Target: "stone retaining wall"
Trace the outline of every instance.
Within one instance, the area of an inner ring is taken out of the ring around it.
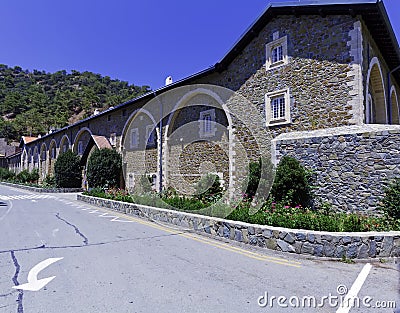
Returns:
[[[82,195],[78,195],[76,199],[93,205],[103,207],[127,214],[146,218],[179,226],[198,233],[205,233],[213,237],[220,237],[264,248],[286,252],[321,257],[340,258],[344,257],[358,259],[392,257],[400,256],[400,232],[369,233],[335,233],[288,229],[268,226],[258,225],[187,213],[116,201]]]
[[[380,200],[383,196],[385,187],[395,178],[400,176],[400,125],[364,125],[362,126],[351,126],[304,132],[295,132],[288,134],[282,134],[273,140],[274,152],[274,163],[278,163],[283,156],[289,156],[294,157],[316,174],[316,195],[323,201],[327,201],[333,205],[335,209],[345,211],[361,211],[365,213],[376,213]]]
[[[28,186],[4,182],[0,182],[0,184],[5,185],[11,187],[27,190],[40,193],[70,193],[81,192],[84,190],[81,188],[44,188]]]

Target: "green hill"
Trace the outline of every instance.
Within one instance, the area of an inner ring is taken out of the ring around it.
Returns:
[[[150,91],[150,86],[141,86],[129,85],[128,82],[118,80],[90,72],[81,72],[73,70],[69,74],[65,70],[52,73],[47,73],[43,71],[34,70],[30,72],[18,66],[12,68],[0,63],[0,113],[2,117],[0,121],[0,137],[4,137],[8,140],[18,140],[21,135],[30,135],[35,136],[46,133],[51,129],[60,128],[91,115],[95,109],[103,110],[139,96]]]

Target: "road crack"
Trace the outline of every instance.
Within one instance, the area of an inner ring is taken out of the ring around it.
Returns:
[[[57,214],[55,215],[58,219],[62,221],[68,225],[74,228],[76,233],[83,238],[83,241],[84,245],[88,245],[89,241],[87,237],[82,233],[80,231],[77,226],[73,225],[75,224],[70,223],[66,220],[60,217],[59,213],[55,213]]]
[[[15,286],[19,286],[18,277],[20,270],[20,266],[16,257],[14,251],[11,251],[11,257],[15,267],[15,273],[12,279],[13,282]],[[23,307],[23,294],[24,296],[23,290],[19,290],[18,297],[16,301],[18,304],[17,313],[22,313],[24,312]]]

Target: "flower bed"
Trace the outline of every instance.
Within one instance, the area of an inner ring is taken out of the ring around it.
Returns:
[[[326,207],[322,209],[316,210],[307,209],[300,206],[293,207],[271,201],[267,201],[257,212],[250,214],[251,208],[250,202],[245,199],[234,209],[224,204],[221,204],[211,207],[207,204],[192,198],[180,197],[176,195],[164,195],[161,197],[156,194],[134,195],[130,195],[122,190],[113,190],[106,192],[96,189],[84,194],[91,196],[132,203],[173,210],[188,212],[215,217],[222,217],[229,220],[245,222],[254,224],[265,225],[295,229],[300,229],[335,232],[356,232],[379,231],[396,231],[400,230],[400,225],[399,220],[391,219],[384,216],[379,217],[362,215],[358,213],[341,213],[335,212]]]

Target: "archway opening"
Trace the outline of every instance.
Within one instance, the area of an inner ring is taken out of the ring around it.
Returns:
[[[381,124],[387,124],[386,104],[385,93],[383,79],[381,70],[378,62],[375,62],[370,69],[370,73],[368,83],[368,87],[366,123]]]
[[[392,87],[391,94],[391,104],[392,120],[392,124],[400,124],[399,113],[399,105],[396,91],[394,87]]]

